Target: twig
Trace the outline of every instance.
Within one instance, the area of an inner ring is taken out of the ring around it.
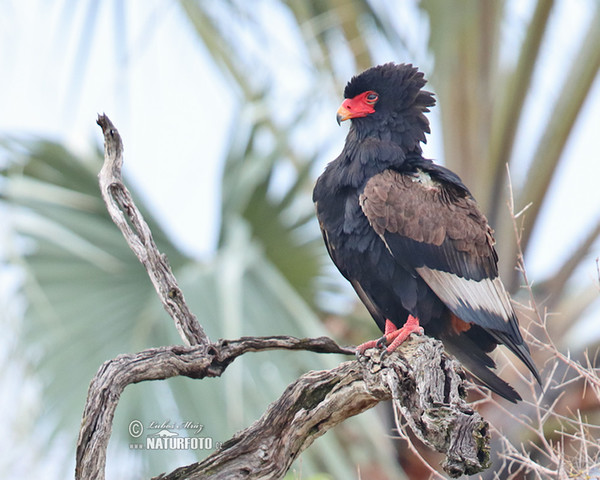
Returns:
[[[540,328],[535,337],[528,332],[530,344],[540,352],[545,352],[548,356],[543,393],[536,394],[533,381],[529,381],[535,402],[526,402],[532,411],[531,424],[525,421],[498,403],[494,403],[494,407],[502,409],[507,417],[522,425],[531,436],[527,441],[528,449],[522,444],[519,449],[501,432],[496,430],[504,448],[500,455],[504,460],[499,469],[512,471],[508,478],[518,478],[517,473],[526,471],[534,478],[544,479],[549,478],[563,479],[572,478],[597,478],[596,466],[600,451],[596,432],[599,427],[584,420],[579,408],[573,410],[568,402],[572,400],[566,390],[567,386],[582,381],[584,386],[582,396],[589,385],[596,396],[596,401],[600,400],[600,382],[597,373],[585,356],[587,363],[574,360],[569,352],[565,354],[561,353],[549,335],[547,326],[549,313],[545,311],[541,313],[525,268],[524,257],[521,245],[522,228],[518,224],[517,219],[528,207],[515,214],[513,195],[509,171],[509,208],[513,224],[514,233],[517,243],[517,267],[523,275],[524,286],[529,296],[529,307],[525,306],[533,315],[532,324]],[[565,410],[570,416],[561,414]],[[497,478],[505,478],[501,474]]]
[[[399,437],[404,440],[409,450],[425,467],[428,471],[430,475],[429,479],[443,480],[446,478],[438,472],[423,456],[411,440],[403,424],[401,415],[397,408],[394,408],[393,410],[396,427]]]

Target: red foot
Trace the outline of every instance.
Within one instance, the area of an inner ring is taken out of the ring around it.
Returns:
[[[363,354],[368,348],[381,348],[382,344],[388,345],[387,352],[390,353],[397,349],[413,332],[420,335],[424,333],[423,329],[419,324],[419,319],[410,315],[409,316],[404,326],[398,329],[390,320],[386,319],[384,335],[383,337],[377,340],[368,341],[356,347],[358,353]]]
[[[388,319],[386,319],[384,330],[384,335],[387,335],[398,330],[396,326]]]
[[[386,343],[392,340],[386,350],[390,353],[396,349],[413,333],[420,335],[424,335],[424,330],[419,324],[419,319],[410,315],[407,320],[403,327],[385,335]]]

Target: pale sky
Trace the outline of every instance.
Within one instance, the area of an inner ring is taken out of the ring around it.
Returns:
[[[167,0],[101,1],[95,11],[89,7],[93,2],[4,1],[0,27],[0,133],[5,134],[29,134],[55,138],[82,152],[101,142],[100,130],[95,123],[97,114],[105,111],[120,131],[125,143],[125,168],[130,180],[154,210],[171,236],[188,252],[200,257],[212,253],[217,235],[220,172],[228,131],[240,121],[240,101],[214,67],[176,3]],[[541,213],[544,226],[534,237],[536,255],[529,256],[528,267],[533,278],[551,271],[600,214],[597,190],[600,143],[600,84],[598,80],[577,124],[576,130],[564,154],[557,181],[552,185],[552,205]],[[525,160],[531,153],[529,138],[535,138],[549,114],[557,84],[568,73],[565,68],[574,56],[589,15],[591,0],[558,1],[543,51],[542,64],[534,79],[535,95],[527,100],[528,114],[518,136],[517,147]],[[285,14],[274,12],[270,0],[255,3],[269,21],[264,22],[281,40],[264,54],[287,57],[286,69],[276,70],[272,82],[282,112],[294,105],[292,95],[287,106],[285,93],[307,89],[294,33],[285,27]],[[315,121],[319,135],[329,135],[334,145],[331,158],[340,150],[348,126],[336,127],[334,104],[331,111],[323,111]],[[430,116],[433,128],[424,152],[431,158],[440,158],[442,138],[435,109]],[[515,28],[528,17],[529,2],[510,2],[513,21],[504,28]],[[584,275],[594,276],[595,266],[592,258]],[[512,169],[516,182],[522,174],[517,163]],[[248,72],[250,81],[265,72]],[[503,55],[510,59],[511,46],[507,44]],[[82,42],[89,30],[90,44]],[[97,21],[87,18],[91,11]]]

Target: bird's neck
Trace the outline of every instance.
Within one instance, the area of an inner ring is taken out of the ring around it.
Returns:
[[[419,143],[404,144],[402,135],[392,130],[366,131],[352,126],[347,136],[341,156],[347,163],[351,163],[364,170],[369,177],[386,169],[391,168],[400,169],[407,157],[421,156],[422,151]]]
[[[356,142],[360,143],[372,141],[379,141],[390,144],[401,149],[407,154],[415,153],[422,154],[421,143],[426,141],[425,134],[429,130],[426,124],[421,128],[414,128],[413,123],[403,116],[391,116],[385,121],[374,122],[368,118],[361,118],[353,119],[346,141],[346,145],[350,142]]]
[[[405,144],[399,134],[394,134],[392,130],[370,131],[359,128],[353,123],[347,136],[345,144],[341,153],[334,161],[329,164],[317,184],[315,198],[349,189],[361,191],[369,178],[388,169],[402,171],[407,163],[412,163],[416,159],[422,159],[422,152],[419,142],[412,142],[410,146]]]
[[[373,137],[369,137],[361,139],[355,136],[355,132],[351,130],[341,153],[335,160],[328,165],[320,181],[325,191],[332,192],[350,189],[360,191],[369,178],[390,168],[401,169],[406,153],[400,146],[392,142]]]

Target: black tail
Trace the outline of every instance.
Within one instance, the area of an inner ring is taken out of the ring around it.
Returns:
[[[505,345],[526,365],[533,375],[539,385],[542,386],[541,378],[539,372],[536,367],[531,356],[528,346],[521,339],[521,343],[517,343],[510,337],[502,332],[492,331],[487,331],[501,343]]]
[[[480,346],[475,343],[467,336],[463,334],[461,335],[444,335],[441,339],[447,351],[455,357],[476,379],[495,393],[499,395],[513,403],[519,402],[522,398],[509,384],[497,376],[491,369],[496,367],[495,363]]]

